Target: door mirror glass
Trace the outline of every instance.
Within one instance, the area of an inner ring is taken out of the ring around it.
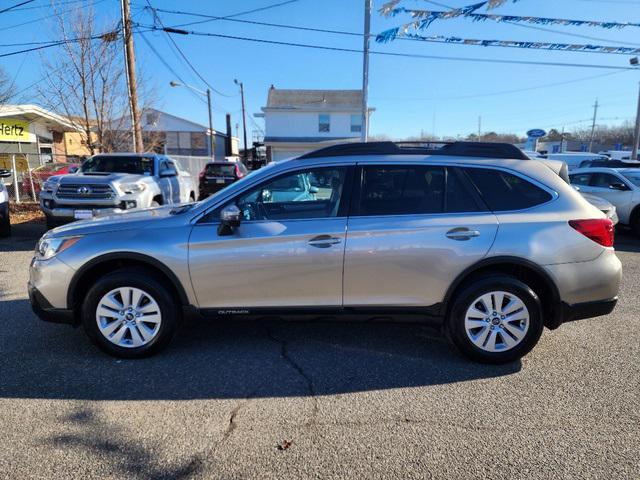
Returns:
[[[9,170],[0,169],[0,178],[7,178],[11,176],[12,174],[13,173]]]
[[[620,182],[615,182],[611,184],[610,183],[609,188],[614,190],[625,191],[630,189],[624,184],[625,183]]]
[[[241,217],[242,213],[240,209],[234,204],[230,204],[223,208],[220,213],[220,224],[218,228],[218,235],[230,235],[233,233],[233,229],[239,227],[241,222]]]

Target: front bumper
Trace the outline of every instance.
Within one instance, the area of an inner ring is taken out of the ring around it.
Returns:
[[[28,292],[29,298],[33,312],[42,320],[48,322],[68,324],[76,326],[78,325],[78,321],[74,314],[73,310],[58,308],[53,307],[36,287],[30,283],[28,285]]]

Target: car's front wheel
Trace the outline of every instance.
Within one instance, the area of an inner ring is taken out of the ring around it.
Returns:
[[[518,359],[527,354],[538,342],[543,329],[540,300],[536,294],[529,286],[517,279],[506,275],[486,276],[474,281],[461,291],[455,299],[446,326],[448,337],[463,354],[476,361],[497,364],[510,362]]]
[[[7,205],[5,215],[0,216],[0,238],[9,237],[11,234],[11,227],[9,210]],[[4,208],[1,205],[0,208]]]
[[[108,274],[99,279],[89,291],[82,306],[82,319],[85,330],[90,338],[104,351],[114,356],[126,358],[139,358],[151,355],[164,347],[172,337],[179,323],[179,310],[175,307],[177,303],[167,285],[162,281],[154,277],[153,273],[138,269],[123,269]]]

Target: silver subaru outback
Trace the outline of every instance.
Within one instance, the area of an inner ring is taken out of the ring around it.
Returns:
[[[38,243],[30,270],[29,293],[33,309],[44,320],[82,325],[91,340],[108,353],[121,357],[142,357],[158,351],[170,341],[184,316],[213,317],[318,314],[420,315],[426,321],[437,322],[454,345],[471,359],[492,363],[510,362],[530,352],[545,328],[556,329],[564,322],[609,314],[616,305],[622,266],[613,250],[614,225],[545,163],[531,160],[511,145],[455,142],[435,145],[384,142],[333,146],[260,169],[202,202],[175,207],[161,207],[79,222],[49,231]]]

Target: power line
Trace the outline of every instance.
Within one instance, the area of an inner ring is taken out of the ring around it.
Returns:
[[[185,84],[187,83],[171,66],[164,58],[155,48],[151,42],[147,39],[143,32],[136,28],[136,31],[146,44],[149,48],[160,61],[172,74],[176,78],[182,83]],[[202,97],[191,90],[187,89],[191,95],[206,104],[207,103]]]
[[[51,2],[47,2],[47,3],[40,5],[25,7],[19,8],[15,8],[10,11],[14,12],[28,10],[34,10],[44,8],[51,8]],[[56,6],[71,4],[83,3],[89,0],[69,0],[67,1],[57,1]]]
[[[169,33],[160,18],[155,11],[150,2],[150,0],[146,0],[148,5],[151,10],[154,17],[154,21],[158,22],[162,28],[162,30],[166,32],[168,37],[181,56],[191,69],[205,85],[209,88],[214,92],[221,96],[229,98],[234,96],[223,93],[216,89],[206,80],[189,60],[187,56],[184,54],[175,41]]]
[[[398,57],[442,60],[461,61],[468,61],[482,63],[495,63],[562,67],[589,68],[615,70],[634,70],[634,67],[627,67],[611,65],[603,65],[557,62],[551,62],[516,60],[463,57],[458,57],[416,54],[392,52],[376,51],[369,52],[376,55]],[[362,54],[362,50],[342,47],[335,47],[300,43],[279,41],[264,39],[206,32],[186,31],[183,33],[198,36],[203,36],[239,40],[258,43],[306,48],[321,50],[357,53]],[[155,26],[142,26],[154,30],[168,30]]]
[[[10,7],[0,10],[0,13],[4,13],[9,11],[26,4],[31,3],[35,0],[27,0],[20,3],[14,5]]]

